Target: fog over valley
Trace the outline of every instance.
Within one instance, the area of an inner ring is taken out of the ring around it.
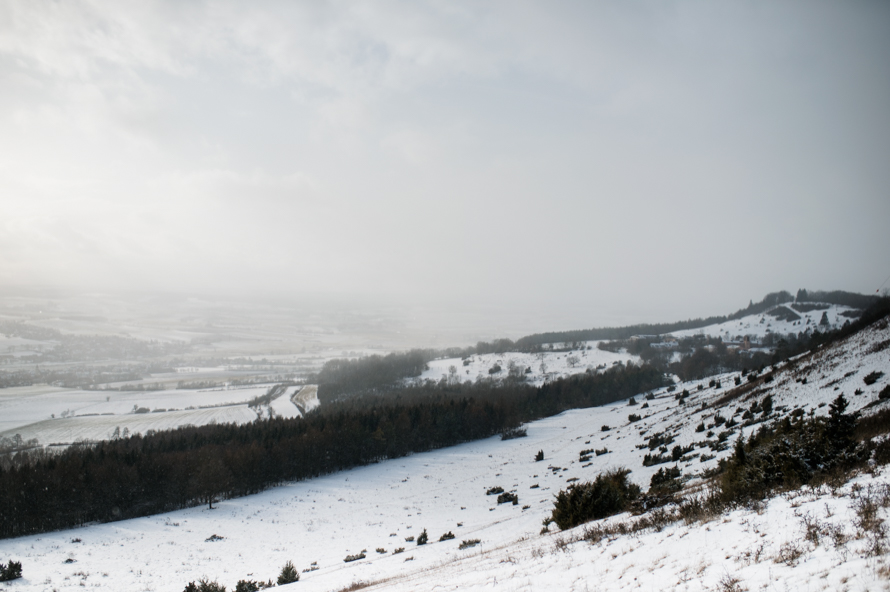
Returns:
[[[489,316],[510,311],[498,328],[535,331],[528,319],[553,318],[553,328],[661,321],[725,313],[777,289],[837,289],[873,293],[887,276],[890,137],[887,8],[883,3],[786,2],[776,5],[616,4],[497,2],[486,5],[400,2],[221,4],[151,2],[137,8],[111,3],[5,2],[0,10],[0,284],[5,288],[75,289],[82,292],[136,290],[184,295],[345,301]]]

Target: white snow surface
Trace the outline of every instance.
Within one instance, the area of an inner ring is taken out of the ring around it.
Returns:
[[[321,404],[317,396],[318,385],[308,385],[297,389],[291,397],[294,404],[304,412],[307,413],[316,409]]]
[[[492,377],[498,379],[506,378],[511,362],[517,366],[528,383],[539,386],[546,381],[583,372],[587,369],[607,369],[618,363],[626,363],[630,361],[639,364],[640,358],[625,351],[617,353],[597,349],[598,341],[581,342],[578,348],[570,351],[544,351],[537,353],[507,352],[496,354],[475,354],[464,360],[460,358],[449,358],[434,360],[428,363],[429,369],[423,372],[421,376],[408,381],[442,380],[443,376],[448,380],[450,367],[455,367],[458,379],[463,382]],[[501,369],[494,373],[488,372],[497,365]],[[564,344],[556,344],[561,348]]]
[[[224,424],[228,423],[245,424],[257,419],[257,414],[245,405],[139,414],[88,416],[79,416],[46,420],[5,432],[0,435],[8,438],[18,434],[25,440],[36,438],[41,445],[67,445],[83,440],[95,441],[112,439],[117,427],[121,433],[126,428],[131,435],[144,434],[150,430],[159,431],[169,430],[188,425]]]
[[[296,393],[300,391],[302,387],[288,388],[284,394],[272,400],[269,406],[276,416],[286,418],[301,417],[302,413],[292,400],[292,396],[296,395]]]
[[[717,413],[729,418],[752,402],[744,397],[701,410],[702,403],[712,405],[729,391],[736,374],[719,376],[722,388],[708,387],[708,380],[676,384],[673,393],[660,388],[651,400],[637,395],[635,407],[624,400],[604,407],[570,411],[528,424],[528,437],[505,441],[495,437],[278,487],[260,494],[220,502],[214,511],[201,507],[155,516],[0,541],[0,559],[22,561],[24,578],[10,585],[17,590],[71,590],[85,588],[181,592],[186,583],[206,576],[233,589],[238,579],[273,580],[288,559],[306,573],[289,590],[338,591],[356,582],[367,582],[370,590],[718,590],[733,577],[747,590],[886,590],[887,556],[865,557],[866,540],[856,537],[854,508],[857,490],[890,486],[888,469],[862,474],[840,489],[803,490],[770,500],[757,510],[740,509],[702,524],[675,523],[661,530],[606,539],[596,544],[580,541],[563,544],[584,529],[541,535],[541,521],[551,513],[553,496],[573,479],[590,480],[606,468],[624,466],[633,470],[629,477],[645,489],[657,467],[641,466],[648,447],[638,448],[652,433],[670,431],[680,446],[704,439],[694,428]],[[855,410],[873,401],[890,379],[890,331],[885,323],[797,361],[792,367],[775,369],[775,380],[768,385],[776,407],[799,405],[818,414],[827,413],[827,403],[844,391]],[[817,546],[801,536],[806,515],[837,526],[851,540],[838,546],[824,540]],[[519,494],[519,505],[499,504],[484,492],[495,485]],[[694,475],[718,461],[693,458],[679,464],[685,475]],[[426,528],[431,543],[422,547],[405,540]],[[606,447],[610,452],[580,462],[580,451]],[[876,384],[865,386],[861,377],[875,370],[886,373]],[[802,552],[795,562],[776,561],[791,546]],[[683,406],[673,397],[685,388],[692,394]],[[460,551],[460,541],[479,538],[480,545]],[[365,551],[366,558],[346,563],[344,557]],[[628,423],[629,413],[644,415],[642,421]],[[451,531],[456,539],[439,542],[439,536]],[[545,461],[533,461],[536,451],[543,450]],[[224,538],[213,543],[205,540],[215,534]],[[626,514],[609,520],[633,519]]]
[[[100,440],[110,438],[115,427],[128,428],[130,433],[144,433],[149,429],[166,430],[185,425],[204,425],[210,423],[245,423],[257,419],[257,414],[246,405],[248,401],[267,392],[269,384],[248,388],[189,390],[184,389],[134,392],[68,389],[48,386],[17,387],[0,389],[0,436],[9,437],[19,434],[25,439],[37,438],[41,444],[70,444],[79,439]],[[133,413],[133,406],[152,410],[166,409],[164,412],[137,414]]]

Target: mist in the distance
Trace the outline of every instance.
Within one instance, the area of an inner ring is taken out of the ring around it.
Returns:
[[[538,330],[677,319],[731,312],[775,289],[841,289],[873,294],[889,273],[890,168],[890,7],[885,3],[513,3],[151,3],[143,4],[26,2],[0,5],[0,284],[8,291],[40,289],[188,294],[241,302],[285,301],[297,308],[324,301],[343,310],[397,310],[400,319],[423,318],[427,329],[465,325],[507,335]]]

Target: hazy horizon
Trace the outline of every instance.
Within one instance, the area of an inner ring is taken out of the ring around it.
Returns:
[[[0,287],[8,291],[182,294],[236,301],[398,310],[406,318],[428,316],[447,326],[465,321],[503,334],[675,320],[728,314],[774,290],[837,289],[874,294],[890,273],[890,166],[890,5],[879,2],[844,4],[809,2],[724,4],[696,3],[408,3],[58,3],[0,2]]]

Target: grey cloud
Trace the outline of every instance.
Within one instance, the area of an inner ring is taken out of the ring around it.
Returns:
[[[801,287],[869,290],[886,275],[890,133],[889,8],[883,3],[484,3],[353,2],[343,3],[25,3],[0,6],[0,282],[9,285],[95,286],[177,290],[335,292],[440,304],[476,302],[524,311],[571,310],[570,322],[587,325],[615,315],[649,320],[724,312],[770,290]]]

